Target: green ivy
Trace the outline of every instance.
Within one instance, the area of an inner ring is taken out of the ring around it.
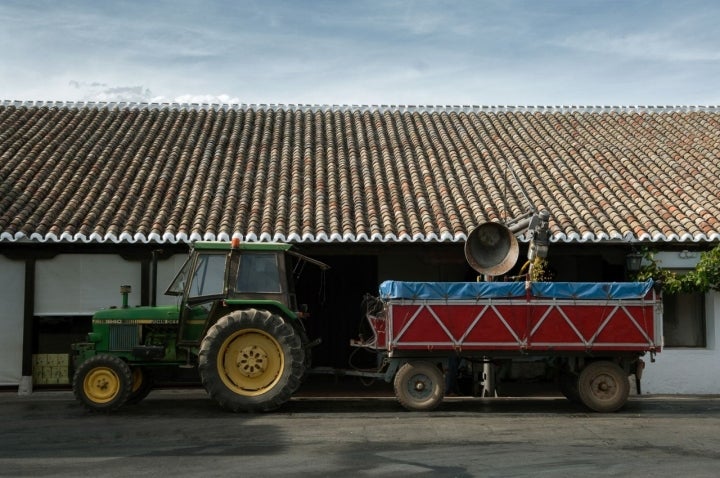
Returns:
[[[685,274],[679,275],[660,266],[660,261],[655,258],[655,252],[648,250],[643,250],[644,265],[636,276],[636,280],[643,281],[650,279],[661,282],[663,291],[667,294],[688,293],[705,293],[711,290],[720,291],[720,243],[712,249],[701,253],[697,267]]]

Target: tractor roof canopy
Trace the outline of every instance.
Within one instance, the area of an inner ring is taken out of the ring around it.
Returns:
[[[324,270],[330,269],[330,266],[320,261],[316,260],[292,250],[293,245],[285,243],[240,242],[236,241],[230,242],[212,241],[199,241],[192,244],[192,249],[200,251],[228,251],[232,250],[251,251],[262,251],[271,252],[275,251],[286,252],[304,261],[314,264]]]
[[[234,249],[260,251],[286,251],[291,249],[292,245],[283,243],[271,243],[249,242],[240,242],[235,248],[231,242],[211,241],[200,241],[193,243],[192,247],[196,250],[229,250]]]

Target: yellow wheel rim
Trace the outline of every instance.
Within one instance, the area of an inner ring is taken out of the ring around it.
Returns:
[[[236,393],[245,396],[255,396],[260,395],[272,389],[281,378],[284,368],[284,357],[281,346],[277,340],[269,334],[259,329],[245,329],[236,332],[226,339],[219,351],[217,359],[217,366],[220,378],[227,387]]]
[[[143,383],[144,377],[144,373],[141,367],[135,367],[132,371],[132,385],[131,392],[135,392],[140,388]]]
[[[83,383],[83,389],[87,398],[92,401],[99,404],[111,402],[116,397],[120,390],[120,380],[115,371],[108,367],[95,367],[86,376]]]

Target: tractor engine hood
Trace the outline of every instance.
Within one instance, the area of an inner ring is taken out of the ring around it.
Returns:
[[[177,323],[179,316],[179,310],[177,306],[173,305],[165,306],[149,307],[145,306],[129,308],[112,308],[99,311],[94,314],[92,320],[94,324],[101,323]]]

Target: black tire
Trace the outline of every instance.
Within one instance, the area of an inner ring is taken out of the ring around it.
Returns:
[[[202,383],[212,399],[225,409],[235,412],[243,411],[250,412],[274,410],[284,404],[300,386],[305,372],[305,350],[300,336],[294,327],[282,317],[265,310],[248,309],[231,313],[221,318],[209,330],[200,347],[198,367]]]
[[[571,403],[581,403],[578,387],[578,375],[566,370],[562,370],[558,377],[558,385],[561,392]]]
[[[111,412],[125,404],[132,390],[132,374],[129,365],[118,357],[104,354],[100,354],[89,358],[78,367],[73,377],[73,391],[76,398],[87,408],[94,411]]]
[[[414,361],[403,364],[395,375],[394,384],[394,389],[397,400],[402,406],[411,411],[427,411],[435,409],[441,402],[444,396],[445,383],[442,371],[432,363],[421,361]]]
[[[607,361],[599,361],[588,364],[581,372],[578,379],[578,391],[581,402],[590,409],[597,412],[613,412],[618,410],[626,404],[629,394],[629,384],[627,376],[623,369],[615,363]]]
[[[294,321],[292,324],[300,338],[304,352],[305,356],[304,360],[304,364],[305,370],[303,376],[303,381],[308,376],[309,372],[312,367],[312,348],[310,345],[310,341],[308,336],[303,325],[298,321]]]
[[[133,405],[142,401],[151,391],[153,387],[153,380],[146,368],[138,366],[138,367],[131,367],[132,379],[132,385],[131,392],[126,402],[129,405]]]

